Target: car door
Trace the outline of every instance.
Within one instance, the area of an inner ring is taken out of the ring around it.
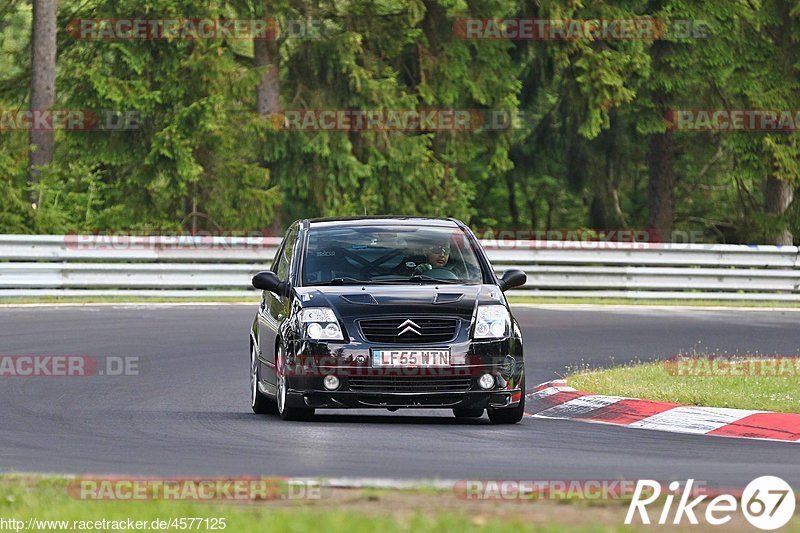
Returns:
[[[277,382],[276,373],[275,347],[280,324],[288,316],[289,302],[289,297],[278,295],[268,291],[262,291],[262,298],[259,316],[259,343],[263,364],[261,378],[268,383],[271,391]],[[297,225],[295,224],[288,230],[281,247],[275,258],[272,268],[282,282],[289,278],[291,264],[297,240]]]

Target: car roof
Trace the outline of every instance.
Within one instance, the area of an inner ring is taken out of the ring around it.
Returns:
[[[459,227],[459,223],[456,219],[446,218],[412,217],[396,216],[357,216],[353,217],[339,217],[319,218],[309,219],[305,221],[310,225],[316,228],[329,227],[341,227],[366,226],[375,224],[382,225],[411,226],[431,226],[451,228],[455,228]]]

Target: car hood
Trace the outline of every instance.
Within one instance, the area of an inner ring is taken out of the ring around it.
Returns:
[[[371,285],[367,286],[357,285],[335,286],[301,287],[295,289],[304,307],[313,306],[327,306],[335,309],[342,318],[355,316],[436,314],[457,315],[468,319],[472,316],[476,303],[504,303],[500,289],[493,285],[452,285],[448,284],[432,285]]]

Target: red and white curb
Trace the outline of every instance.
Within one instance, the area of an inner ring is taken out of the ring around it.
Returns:
[[[565,380],[555,380],[538,385],[526,398],[526,413],[537,418],[568,419],[625,426],[635,428],[681,433],[793,442],[800,442],[800,414],[782,413],[752,410],[690,406],[671,403],[586,393],[567,386]]]

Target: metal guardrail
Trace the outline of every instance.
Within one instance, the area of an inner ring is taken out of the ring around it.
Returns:
[[[498,273],[510,268],[520,268],[529,275],[525,286],[509,292],[515,296],[652,298],[657,299],[719,299],[800,301],[800,254],[797,247],[676,244],[533,241],[481,241]],[[249,285],[252,275],[270,264],[280,242],[278,237],[164,237],[53,235],[0,235],[0,296],[74,295],[191,297],[254,296],[256,291]]]

